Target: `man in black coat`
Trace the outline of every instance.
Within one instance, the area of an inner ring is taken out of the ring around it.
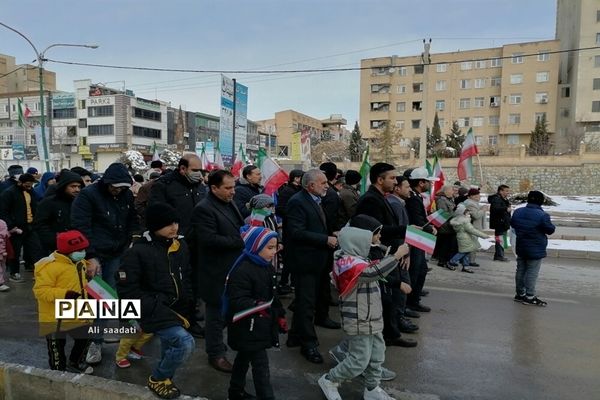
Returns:
[[[71,222],[71,207],[74,200],[79,194],[84,183],[80,175],[67,170],[61,172],[56,188],[55,194],[44,198],[38,205],[36,214],[34,218],[34,227],[40,240],[41,252],[39,258],[44,257],[56,250],[56,234],[67,231],[72,229]]]
[[[511,206],[508,197],[510,194],[510,188],[506,185],[500,185],[497,190],[497,193],[488,197],[488,201],[490,204],[490,228],[494,229],[495,239],[495,248],[494,261],[509,261],[504,255],[504,248],[502,244],[504,234],[510,229],[511,217]]]
[[[10,165],[7,170],[8,174],[8,178],[0,183],[0,193],[12,187],[17,186],[18,182],[18,177],[24,173],[22,166],[18,165]]]
[[[194,238],[198,253],[195,267],[198,271],[200,294],[206,305],[205,330],[206,352],[209,358],[209,362],[212,367],[223,372],[232,372],[232,365],[225,357],[227,348],[223,340],[223,330],[226,324],[222,315],[222,305],[221,298],[227,273],[243,250],[244,244],[240,234],[240,229],[244,223],[242,216],[233,201],[235,190],[235,181],[233,176],[230,172],[223,170],[212,171],[207,182],[211,191],[194,209],[191,220],[194,231]]]
[[[323,363],[323,359],[318,350],[319,343],[314,326],[315,307],[317,301],[325,301],[328,307],[329,299],[317,300],[317,292],[323,271],[327,269],[330,252],[337,247],[337,237],[328,234],[326,217],[321,205],[321,200],[327,192],[327,178],[320,170],[310,170],[303,175],[302,182],[303,190],[295,195],[289,200],[286,211],[287,223],[284,233],[287,237],[286,260],[294,277],[295,285],[295,306],[291,331],[288,337],[287,347],[294,347],[301,346],[301,353],[312,363]]]
[[[235,193],[234,200],[238,209],[244,218],[248,217],[252,211],[247,206],[247,205],[251,198],[262,193],[264,188],[260,185],[262,177],[260,169],[254,165],[248,165],[242,169],[242,175],[237,183],[235,187]]]
[[[14,230],[10,238],[10,241],[14,250],[15,258],[7,261],[7,265],[10,275],[10,280],[18,283],[23,282],[20,272],[20,257],[21,249],[24,250],[24,259],[26,264],[26,268],[33,268],[34,258],[38,251],[38,240],[33,229],[33,220],[36,212],[37,202],[32,192],[33,185],[35,182],[33,175],[25,173],[19,176],[17,184],[3,191],[0,197],[0,218],[6,222],[9,231]]]

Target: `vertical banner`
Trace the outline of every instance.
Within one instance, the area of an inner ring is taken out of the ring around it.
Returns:
[[[302,157],[302,161],[310,161],[311,159],[311,148],[310,135],[310,131],[308,128],[304,128],[301,133],[301,139]]]
[[[195,152],[198,156],[199,157],[201,156],[203,147],[204,147],[204,142],[198,141],[196,142],[195,143]]]
[[[209,162],[213,163],[215,160],[215,146],[214,142],[210,141],[209,141],[205,143],[205,153]]]
[[[233,127],[234,105],[234,84],[233,80],[221,74],[222,85],[221,86],[221,102],[220,123],[219,146],[223,160],[226,164],[231,164],[233,157]],[[207,156],[208,154],[208,145],[207,147]]]
[[[38,155],[39,159],[45,162],[44,151],[42,136],[42,133],[41,126],[36,126],[35,129],[35,137]]]
[[[247,113],[248,93],[248,89],[247,87],[236,82],[235,89],[236,96],[235,97],[235,138],[234,151],[238,151],[241,145],[244,152],[247,150]]]
[[[13,155],[13,159],[16,160],[25,160],[25,146],[22,144],[17,144],[13,143],[12,145]]]
[[[291,136],[291,148],[290,155],[292,160],[297,161],[301,161],[302,159],[302,152],[301,133],[299,132],[294,132]]]

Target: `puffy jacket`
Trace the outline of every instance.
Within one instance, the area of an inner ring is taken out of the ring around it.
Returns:
[[[20,186],[15,185],[5,190],[0,196],[0,218],[4,220],[10,230],[16,227],[23,229],[28,226],[27,219],[27,212],[26,203],[23,191]],[[31,199],[30,205],[33,216],[35,216],[37,205],[37,201],[32,191],[29,192]]]
[[[343,329],[347,335],[368,335],[383,332],[383,312],[380,288],[378,282],[395,269],[398,261],[392,256],[387,256],[380,260],[371,261],[367,258],[371,247],[372,233],[367,230],[350,227],[345,227],[340,231],[339,238],[340,249],[334,253],[334,268],[338,273],[351,265],[355,268],[365,267],[358,277],[356,286],[344,297],[340,299],[340,307]]]
[[[146,231],[141,238],[129,249],[125,252],[117,276],[117,290],[120,298],[135,299],[141,299],[141,317],[140,324],[144,332],[153,332],[174,326],[190,327],[188,321],[193,308],[193,299],[191,285],[191,272],[188,248],[184,241],[176,239],[170,240],[159,238]]]
[[[427,219],[427,213],[423,201],[422,195],[418,193],[411,189],[409,197],[405,201],[405,205],[409,218],[410,224],[415,225],[420,227],[424,227],[423,230],[428,233],[433,233],[433,228]]]
[[[40,334],[44,335],[57,330],[63,331],[72,329],[88,322],[83,320],[70,320],[64,319],[59,323],[55,316],[55,300],[60,299],[64,299],[67,291],[73,291],[80,294],[80,299],[88,298],[87,294],[84,288],[87,282],[85,274],[86,264],[85,260],[75,264],[69,257],[57,252],[53,253],[37,262],[35,265],[35,283],[33,287],[33,292],[38,304],[38,319],[40,323]]]
[[[358,192],[355,187],[349,185],[345,185],[339,190],[340,204],[338,215],[338,227],[342,227],[356,214],[356,210],[358,202],[360,196]]]
[[[228,320],[228,344],[235,351],[256,351],[279,345],[277,318],[286,314],[276,294],[277,280],[274,268],[270,265],[265,267],[254,263],[247,258],[230,274],[227,289],[227,296],[229,300],[227,320]],[[231,321],[233,315],[256,306],[260,302],[268,302],[273,299],[271,307],[267,310],[266,315],[258,313],[250,315],[235,322]]]
[[[471,221],[473,225],[476,229],[484,229],[485,216],[486,212],[479,203],[470,199],[466,199],[463,203],[466,209],[470,213],[471,217]]]
[[[518,257],[534,260],[543,258],[547,256],[546,250],[548,242],[547,236],[554,233],[555,227],[551,222],[550,216],[538,205],[528,203],[525,207],[517,209],[514,213],[510,224],[514,228],[516,236],[516,253]]]
[[[456,233],[459,253],[468,253],[476,251],[481,247],[476,237],[487,238],[488,235],[474,228],[472,224],[469,216],[464,215],[454,216],[450,223]]]
[[[508,200],[503,198],[497,193],[488,197],[488,201],[490,204],[490,228],[500,231],[507,231],[510,227],[511,216],[508,210],[510,204]]]
[[[234,201],[238,209],[244,218],[248,217],[252,211],[245,206],[250,200],[254,196],[263,193],[263,187],[259,185],[255,185],[248,183],[243,177],[238,180],[236,184],[235,189]]]

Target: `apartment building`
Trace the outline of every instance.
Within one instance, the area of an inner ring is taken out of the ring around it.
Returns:
[[[14,57],[8,55],[0,54],[0,93],[24,92],[33,91],[39,91],[39,71],[37,66],[28,64],[23,64],[17,65]],[[44,90],[56,91],[56,74],[44,68],[43,72]]]
[[[400,146],[406,148],[427,128],[431,127],[437,111],[443,136],[449,132],[453,121],[457,121],[463,132],[473,128],[476,141],[483,151],[495,152],[499,148],[515,147],[529,143],[529,136],[537,120],[545,116],[551,133],[556,127],[557,92],[559,57],[550,53],[559,49],[560,45],[558,39],[505,45],[501,47],[447,53],[431,54],[431,64],[424,66],[420,56],[399,57],[395,56],[361,60],[360,107],[360,127],[364,138],[372,138],[389,123],[402,135]]]

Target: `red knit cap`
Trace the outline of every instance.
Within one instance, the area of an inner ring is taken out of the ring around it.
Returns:
[[[85,249],[89,246],[89,242],[85,236],[80,232],[76,230],[72,230],[64,232],[57,234],[57,252],[64,254],[69,254],[73,252],[78,251]]]

